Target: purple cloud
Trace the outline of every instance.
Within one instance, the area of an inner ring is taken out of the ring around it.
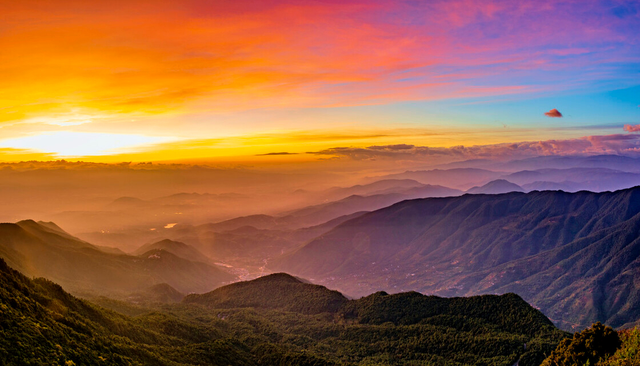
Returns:
[[[401,148],[396,145],[361,147],[337,147],[309,153],[310,154],[320,155],[357,160],[380,160],[384,159],[393,160],[425,161],[434,158],[471,159],[476,158],[522,158],[545,155],[585,155],[608,154],[637,155],[640,151],[640,135],[630,135],[617,134],[613,135],[586,136],[581,138],[562,140],[530,141],[526,142],[496,144],[492,145],[460,146],[455,146],[447,148],[422,146],[405,145]]]
[[[631,125],[627,124],[623,126],[624,131],[626,131],[631,133],[636,132],[640,132],[640,124],[638,125]]]

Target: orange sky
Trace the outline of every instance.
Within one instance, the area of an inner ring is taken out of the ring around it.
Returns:
[[[4,1],[0,29],[0,160],[44,159],[72,157],[103,161],[192,159],[256,155],[282,151],[293,152],[315,151],[337,146],[359,146],[400,143],[440,146],[485,144],[579,136],[586,131],[568,129],[561,133],[541,114],[555,106],[541,103],[534,117],[514,113],[494,115],[496,103],[523,103],[523,109],[534,109],[530,102],[554,93],[575,94],[577,90],[603,91],[593,86],[608,82],[616,88],[634,86],[620,70],[602,67],[622,63],[626,67],[638,61],[637,38],[627,31],[638,23],[637,13],[622,17],[616,1],[609,9],[597,2],[436,1],[425,3],[385,1],[250,1],[219,2],[203,1],[23,1]],[[603,124],[586,113],[584,119],[567,122],[571,125]],[[635,114],[627,112],[614,121],[634,122]]]

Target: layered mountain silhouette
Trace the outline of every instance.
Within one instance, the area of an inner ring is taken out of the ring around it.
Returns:
[[[145,244],[132,253],[134,255],[145,255],[148,251],[161,250],[166,251],[178,257],[191,261],[213,264],[213,261],[195,248],[187,244],[169,239],[165,239],[157,242]]]
[[[403,193],[409,190],[417,188],[426,188],[426,185],[412,179],[382,179],[369,184],[357,185],[349,187],[335,187],[320,193],[319,196],[328,201],[337,200],[355,195],[362,196],[396,193]],[[430,186],[434,189],[448,189],[448,188],[440,186]]]
[[[154,249],[137,256],[114,253],[94,246],[70,235],[51,223],[40,223],[30,220],[0,224],[0,255],[13,267],[30,276],[45,277],[54,281],[75,292],[88,292],[102,294],[123,294],[144,289],[155,284],[166,283],[183,293],[208,291],[236,278],[218,267],[181,258],[165,250]]]
[[[291,254],[271,263],[272,268],[289,272],[338,289],[352,296],[361,296],[380,290],[395,292],[410,290],[447,296],[465,296],[483,294],[515,292],[539,308],[558,324],[567,329],[584,327],[598,320],[617,327],[640,319],[640,293],[637,286],[640,274],[640,187],[615,192],[593,193],[538,192],[491,195],[472,195],[404,201],[345,222]]]
[[[330,202],[305,207],[287,212],[277,216],[263,215],[253,215],[235,218],[217,223],[206,224],[206,228],[211,231],[220,232],[234,230],[245,226],[249,226],[259,229],[291,230],[319,225],[338,218],[359,212],[376,210],[407,199],[434,197],[444,197],[462,195],[462,191],[441,186],[433,185],[424,185],[412,180],[385,180],[362,186],[329,190],[331,195],[340,197],[347,193],[355,193]]]
[[[640,185],[640,176],[637,159],[620,157],[620,159],[608,159],[603,157],[599,160],[581,160],[577,158],[569,159],[576,163],[574,167],[557,164],[555,159],[545,160],[535,160],[528,164],[518,165],[518,161],[505,164],[492,163],[490,167],[497,170],[480,169],[471,167],[414,171],[410,171],[373,178],[382,180],[397,179],[411,179],[424,184],[434,184],[466,190],[481,186],[496,180],[503,179],[520,186],[525,190],[539,190],[549,187],[573,192],[583,190],[598,192],[618,190]],[[635,164],[624,167],[622,162],[632,159]],[[534,169],[526,169],[527,166],[538,166]],[[611,166],[605,165],[608,160],[612,162]],[[550,163],[550,167],[545,167],[544,163]],[[555,187],[549,185],[555,183]]]
[[[524,192],[524,189],[518,185],[503,179],[499,179],[490,182],[482,186],[478,186],[470,188],[466,193],[477,194],[497,194],[513,192]]]

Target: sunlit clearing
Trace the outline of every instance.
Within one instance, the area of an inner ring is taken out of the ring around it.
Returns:
[[[170,141],[170,139],[165,137],[156,137],[139,135],[121,134],[97,133],[67,132],[55,132],[0,141],[0,147],[35,150],[42,152],[55,154],[59,157],[75,157],[86,156],[107,155],[119,152],[128,151],[145,145]]]

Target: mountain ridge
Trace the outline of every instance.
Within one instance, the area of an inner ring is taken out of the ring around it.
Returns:
[[[444,296],[468,296],[489,293],[517,292],[557,321],[563,319],[565,328],[572,324],[583,327],[598,319],[618,325],[638,320],[640,313],[630,310],[640,308],[636,295],[640,292],[633,284],[634,278],[623,274],[636,268],[640,250],[635,235],[640,225],[640,187],[620,191],[599,193],[587,192],[568,193],[552,191],[490,195],[468,195],[457,197],[407,200],[348,221],[312,241],[295,252],[271,262],[270,268],[286,271],[339,289],[353,295],[362,295],[380,290],[395,292],[412,290]],[[564,263],[565,270],[555,270],[554,253],[564,252],[574,255],[586,248],[581,257]],[[625,289],[614,303],[599,309],[606,303],[598,293],[612,293],[613,285]],[[587,271],[598,263],[599,273]],[[518,286],[518,282],[527,279],[528,287]],[[546,282],[548,289],[535,285]]]

